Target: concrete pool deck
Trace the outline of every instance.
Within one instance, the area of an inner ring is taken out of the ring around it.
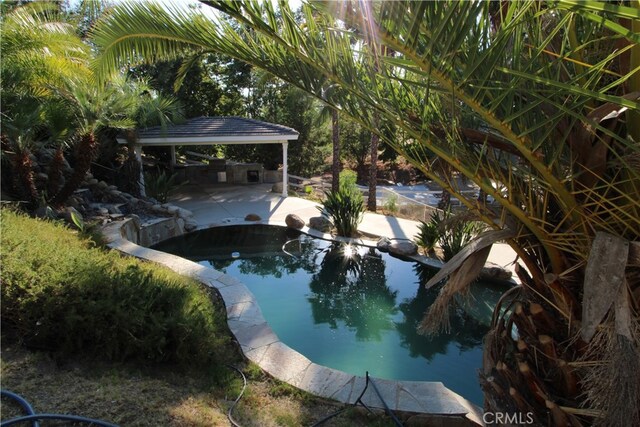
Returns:
[[[263,316],[259,306],[253,295],[240,280],[213,269],[179,257],[137,245],[141,225],[129,219],[109,224],[104,230],[110,247],[137,257],[162,264],[181,274],[189,276],[210,287],[217,289],[226,306],[228,324],[246,357],[276,378],[315,395],[347,403],[354,403],[365,388],[366,378],[316,364],[280,341]],[[271,192],[271,185],[231,186],[212,185],[208,186],[185,186],[171,198],[170,203],[192,212],[199,229],[222,225],[256,223],[243,220],[249,214],[259,215],[263,224],[284,225],[287,214],[296,214],[306,222],[312,217],[320,215],[316,203],[295,197],[282,198],[279,194]],[[454,426],[482,425],[482,409],[444,386],[442,382],[427,382],[399,381],[373,378],[383,399],[383,403],[370,385],[362,396],[362,402],[373,408],[384,408],[384,403],[392,410],[412,414],[415,425],[439,425]],[[365,234],[410,240],[417,232],[417,222],[367,213],[360,228]],[[501,249],[492,253],[495,264],[505,265],[513,261],[508,251]],[[304,232],[326,237],[305,227]],[[375,244],[375,240],[369,240],[367,244]]]

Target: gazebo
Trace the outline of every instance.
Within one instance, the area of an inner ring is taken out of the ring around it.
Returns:
[[[171,148],[171,167],[177,165],[175,146],[219,145],[242,144],[282,144],[283,154],[283,187],[282,196],[287,197],[288,167],[288,141],[297,140],[299,133],[294,129],[280,125],[247,118],[235,117],[199,117],[188,120],[184,123],[170,126],[163,128],[159,126],[143,129],[138,132],[138,137],[135,143],[135,154],[138,161],[142,163],[142,148],[152,146],[167,146]],[[118,138],[119,144],[127,144],[126,138]],[[144,189],[144,181],[141,175],[141,180]]]

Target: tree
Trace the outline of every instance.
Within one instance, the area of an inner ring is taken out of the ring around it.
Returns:
[[[497,315],[485,343],[486,361],[482,378],[488,411],[533,413],[538,423],[626,425],[640,424],[640,326],[638,322],[640,213],[639,136],[632,117],[639,113],[638,56],[640,8],[610,3],[561,0],[551,3],[529,2],[382,2],[372,9],[369,2],[315,3],[304,8],[305,26],[297,24],[284,1],[278,16],[270,3],[206,1],[246,27],[207,24],[205,18],[146,6],[123,6],[96,31],[96,42],[103,49],[102,72],[135,58],[134,52],[152,51],[168,54],[185,45],[225,52],[264,69],[318,97],[326,78],[341,88],[335,93],[344,114],[385,138],[377,126],[379,117],[388,120],[410,137],[402,142],[386,141],[492,228],[472,249],[440,270],[450,276],[426,320],[434,320],[455,294],[467,288],[489,253],[481,244],[505,238],[525,265],[516,268],[523,285],[512,292],[515,303]],[[483,204],[429,168],[427,159],[433,156],[448,164],[455,173],[467,177],[498,202],[495,207]],[[397,54],[388,57],[353,47],[350,37],[372,37]],[[359,30],[357,35],[329,26],[336,18]],[[465,127],[461,114],[472,114],[477,126]],[[622,41],[621,48],[612,52],[610,46]],[[150,28],[136,27],[144,21]],[[194,31],[208,25],[209,31]]]
[[[59,120],[66,109],[54,89],[87,74],[85,66],[89,51],[76,34],[73,27],[65,23],[56,5],[51,3],[31,3],[13,8],[2,14],[2,36],[0,40],[0,50],[2,50],[0,95],[3,104],[2,113],[2,127],[3,155],[11,156],[15,190],[32,206],[40,200],[39,192],[35,185],[32,167],[31,152],[53,127],[62,126],[52,132],[56,137],[52,138],[60,145],[59,136],[70,133],[68,120]]]

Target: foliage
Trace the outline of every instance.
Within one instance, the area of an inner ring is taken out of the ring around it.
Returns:
[[[340,187],[338,191],[333,191],[325,192],[326,198],[318,208],[321,211],[322,215],[327,217],[332,223],[340,236],[355,237],[357,233],[358,226],[362,220],[365,209],[362,194],[355,185],[355,179],[350,180],[351,177],[356,178],[353,172],[345,174],[343,170],[340,180]]]
[[[60,357],[80,353],[110,360],[133,360],[143,362],[169,362],[186,366],[205,366],[224,362],[223,348],[228,339],[224,331],[224,316],[213,304],[210,296],[199,284],[162,268],[93,248],[71,231],[58,224],[30,218],[2,209],[2,249],[0,256],[2,263],[2,312],[3,333],[13,336],[30,347],[52,351]]]
[[[435,247],[440,237],[440,232],[437,224],[432,217],[429,222],[421,221],[418,227],[418,233],[415,237],[415,241],[418,246],[422,248],[427,253],[432,251]]]
[[[398,195],[394,193],[390,193],[385,199],[383,206],[384,210],[389,213],[396,213],[398,210],[398,199],[399,199]]]
[[[449,208],[448,210],[444,211],[437,210],[432,216],[430,222],[430,228],[437,230],[438,236],[438,242],[443,251],[443,257],[445,262],[449,260],[458,253],[479,234],[487,228],[483,223],[469,219],[467,214],[454,215]]]
[[[152,173],[150,172],[145,173],[144,177],[145,183],[145,188],[147,196],[154,198],[162,203],[166,203],[171,192],[176,190],[182,184],[176,184],[176,174],[167,175],[166,171]]]

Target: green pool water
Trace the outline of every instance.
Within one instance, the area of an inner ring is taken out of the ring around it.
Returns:
[[[482,405],[482,393],[479,386],[478,375],[482,359],[482,338],[487,331],[493,307],[506,287],[484,283],[473,284],[470,297],[450,309],[450,332],[428,337],[417,334],[416,327],[441,288],[426,290],[423,285],[436,271],[421,264],[402,260],[369,248],[320,240],[282,227],[250,225],[210,228],[163,242],[153,248],[193,260],[240,279],[254,294],[268,323],[283,342],[316,363],[357,375],[364,375],[367,370],[372,376],[389,379],[419,381],[441,381],[447,387],[477,404]]]

